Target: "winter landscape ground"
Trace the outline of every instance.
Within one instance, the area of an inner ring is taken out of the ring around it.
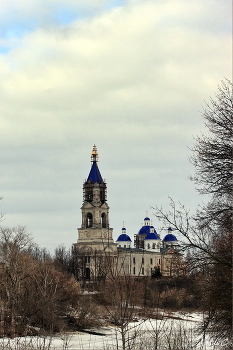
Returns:
[[[212,342],[207,334],[205,338],[201,337],[198,333],[198,327],[199,323],[202,319],[202,313],[189,313],[172,312],[168,313],[164,313],[161,319],[136,320],[129,324],[126,336],[127,340],[127,349],[134,350],[174,350],[178,349],[187,350],[218,350],[218,347]],[[103,349],[105,350],[122,349],[120,330],[117,327],[110,326],[106,327],[102,327],[80,332],[61,333],[51,337],[24,337],[11,339],[7,338],[0,339],[0,350],[32,350],[36,349],[45,350],[49,349],[52,350],[96,350]]]

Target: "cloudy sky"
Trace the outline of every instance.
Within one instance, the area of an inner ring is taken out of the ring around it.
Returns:
[[[188,177],[195,170],[188,160],[194,137],[204,131],[201,113],[204,104],[214,93],[222,79],[231,77],[231,1],[218,0],[16,0],[0,0],[0,114],[1,174],[0,178],[1,210],[5,215],[4,226],[25,225],[38,244],[51,250],[61,244],[68,247],[77,240],[77,228],[81,225],[82,186],[89,173],[92,147],[96,143],[99,154],[99,167],[102,175],[107,181],[110,212],[110,224],[114,229],[115,239],[120,234],[123,221],[131,238],[140,228],[147,211],[149,217],[153,217],[151,206],[161,206],[168,209],[168,196],[182,203],[193,212],[202,199],[196,192]],[[162,224],[153,219],[153,224],[159,233],[165,234],[158,229]]]

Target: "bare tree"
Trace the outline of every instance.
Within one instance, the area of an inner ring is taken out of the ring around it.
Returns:
[[[196,138],[191,161],[195,165],[196,173],[191,179],[195,182],[198,191],[209,196],[209,202],[198,209],[196,215],[191,217],[183,205],[177,205],[171,199],[170,210],[166,212],[161,208],[155,208],[155,215],[167,225],[172,226],[180,236],[181,242],[183,239],[183,249],[187,249],[191,252],[187,261],[189,270],[199,274],[199,281],[202,292],[203,307],[208,310],[202,331],[211,331],[214,337],[219,341],[226,338],[230,339],[232,334],[231,303],[231,295],[232,283],[231,279],[232,267],[232,166],[233,132],[233,107],[232,84],[229,80],[225,80],[220,85],[215,99],[211,99],[204,109],[203,115],[208,132]]]
[[[7,228],[0,228],[0,322],[0,336],[10,336],[30,334],[34,332],[34,326],[45,331],[58,331],[63,327],[67,327],[67,321],[72,310],[76,310],[79,304],[80,290],[79,283],[71,275],[66,273],[58,266],[54,262],[46,250],[38,248],[33,242],[25,227]]]
[[[232,163],[233,129],[233,100],[232,83],[228,80],[224,80],[218,88],[215,99],[210,99],[210,103],[206,104],[203,112],[203,116],[207,130],[206,133],[195,139],[195,144],[192,150],[193,155],[190,159],[194,166],[196,171],[195,175],[191,179],[196,185],[196,187],[200,194],[204,194],[211,195],[210,202],[199,211],[197,218],[201,225],[221,226],[224,225],[228,230],[232,228],[232,201],[233,197],[232,186],[233,184],[232,179],[233,172]]]
[[[101,301],[105,308],[106,309],[109,321],[117,327],[117,331],[120,335],[123,350],[128,349],[133,349],[132,345],[134,341],[135,334],[132,332],[135,327],[135,324],[130,325],[135,319],[138,315],[139,310],[138,306],[142,304],[143,292],[142,284],[136,279],[132,275],[124,274],[118,275],[116,271],[112,269],[112,273],[108,275],[108,277],[104,284],[100,290],[100,294],[102,297]],[[117,342],[117,349],[119,348],[119,344]],[[118,342],[118,336],[117,339]]]
[[[6,299],[6,303],[4,307],[4,313],[8,311],[9,332],[11,335],[15,335],[15,326],[18,306],[20,299],[21,290],[23,281],[28,277],[30,267],[28,263],[28,251],[32,245],[32,239],[24,227],[18,226],[20,227],[8,228],[0,228],[0,273],[1,277],[0,282],[1,292]]]
[[[66,328],[66,319],[73,308],[75,308],[78,303],[80,290],[78,282],[71,276],[56,268],[56,267],[52,262],[48,261],[46,262],[39,262],[37,263],[33,272],[30,277],[30,284],[25,286],[25,296],[24,305],[21,306],[29,323],[50,332],[58,331],[63,328]]]

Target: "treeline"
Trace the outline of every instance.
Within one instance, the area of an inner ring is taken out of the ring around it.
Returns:
[[[83,276],[81,272],[84,266],[86,257],[79,252],[61,246],[56,249],[54,256],[35,245],[24,227],[0,228],[0,337],[8,336],[8,337],[43,334],[72,330],[80,330],[105,324],[113,324],[123,329],[122,333],[135,318],[160,317],[161,311],[174,311],[178,310],[191,311],[201,310],[208,311],[210,302],[215,302],[223,317],[222,322],[226,325],[231,301],[227,297],[229,293],[229,287],[226,283],[226,273],[218,269],[211,274],[198,271],[190,271],[188,275],[169,278],[160,277],[154,278],[147,276],[136,278],[129,276],[119,276],[115,274],[114,267],[104,263],[103,257],[99,256],[98,267],[101,274],[95,281],[90,281]],[[219,243],[219,249],[224,251],[229,242],[225,241],[225,245]],[[186,264],[188,265],[191,258],[187,255]],[[209,281],[216,283],[209,289]],[[227,258],[225,252],[223,257]]]
[[[72,275],[65,271],[61,264],[44,249],[41,249],[33,243],[31,238],[24,227],[18,227],[14,228],[0,228],[0,336],[7,336],[12,337],[16,335],[36,334],[46,332],[54,332],[68,329],[72,323],[73,313],[81,314],[83,306],[80,303],[80,287],[78,282]],[[81,318],[83,323],[84,315],[82,314]]]
[[[171,279],[152,279],[148,277],[136,279],[130,276],[117,276],[114,272],[114,266],[111,270],[109,263],[105,264],[103,257],[99,257],[98,266],[100,273],[99,278],[91,283],[82,276],[82,264],[85,264],[85,256],[62,246],[57,248],[53,257],[47,250],[36,246],[24,227],[7,228],[3,226],[0,230],[0,337],[8,336],[9,337],[50,333],[72,330],[78,330],[100,325],[100,319],[103,323],[108,322],[117,324],[121,322],[117,316],[108,318],[115,306],[118,314],[123,302],[128,312],[132,313],[132,305],[136,308],[136,314],[151,314],[153,309],[161,308],[165,309],[196,308],[200,306],[197,290],[194,286],[194,282],[187,277]]]

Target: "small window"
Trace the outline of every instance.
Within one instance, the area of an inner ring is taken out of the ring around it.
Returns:
[[[90,256],[86,256],[85,259],[85,263],[90,263]]]
[[[133,257],[133,264],[137,263],[136,262],[135,257]]]
[[[142,275],[144,275],[144,266],[142,269]]]
[[[103,213],[101,215],[101,224],[102,228],[106,228],[107,227],[106,222],[106,215],[107,214]]]
[[[124,248],[126,248],[126,245],[124,245]]]
[[[135,276],[135,267],[133,267],[133,273]]]
[[[153,243],[152,248],[153,249],[155,249],[155,243]]]
[[[159,265],[160,263],[160,258],[159,260]]]
[[[93,227],[93,217],[91,213],[88,213],[86,217],[86,226],[87,228],[92,227]]]
[[[150,244],[148,242],[148,249],[150,249]]]
[[[150,262],[152,265],[153,263],[153,259],[151,257]]]
[[[144,264],[144,258],[142,258],[142,264]]]

